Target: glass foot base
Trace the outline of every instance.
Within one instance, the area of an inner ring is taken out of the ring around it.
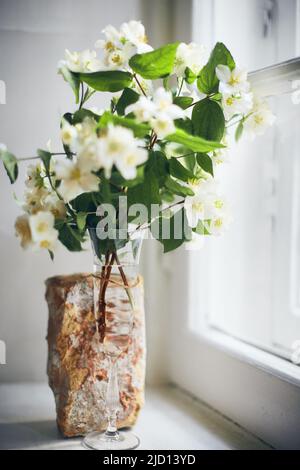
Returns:
[[[139,446],[140,442],[139,438],[130,432],[119,432],[117,436],[112,437],[108,436],[105,432],[93,432],[86,435],[83,441],[84,446],[89,449],[94,450],[128,450],[137,448]]]

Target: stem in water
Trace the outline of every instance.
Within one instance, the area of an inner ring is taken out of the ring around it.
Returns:
[[[120,404],[119,391],[117,368],[117,361],[110,358],[110,362],[109,375],[106,396],[106,406],[107,410],[108,424],[105,435],[109,438],[115,440],[119,439],[119,433],[117,429],[117,415],[119,408]]]

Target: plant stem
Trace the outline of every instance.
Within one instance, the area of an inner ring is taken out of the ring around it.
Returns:
[[[156,220],[155,218],[150,221],[150,222],[145,225],[143,224],[139,224],[132,233],[134,233],[138,231],[139,230],[144,230],[150,227],[153,221]],[[170,209],[177,206],[178,205],[182,204],[186,201],[183,199],[181,200],[176,202],[166,207],[161,210],[161,213]]]
[[[178,96],[180,96],[180,92],[181,93],[184,81],[184,78],[182,78],[181,83],[179,87],[179,89],[177,95]]]
[[[40,159],[42,158],[39,156],[32,156],[34,157],[28,157],[20,158],[16,159],[20,162],[23,161],[28,161]],[[64,152],[60,152],[52,153],[50,152],[52,156],[59,156],[66,155],[66,153]],[[73,152],[72,155],[75,155]]]
[[[121,265],[118,258],[117,253],[115,253],[115,257],[118,268],[122,279],[125,286],[125,290],[132,308],[133,310],[134,308],[134,304],[133,297],[131,291],[130,287],[129,289],[129,284],[125,273],[122,266]]]
[[[186,157],[193,155],[195,155],[195,152],[189,152],[189,153],[181,155],[177,157],[173,157],[177,159],[178,159]]]
[[[188,106],[184,109],[187,109],[195,105],[201,101],[203,100],[199,100],[197,101],[196,101],[192,103]]]
[[[114,264],[115,258],[115,253],[113,253],[112,252],[110,262],[109,260],[108,265],[106,268],[106,273],[105,280],[103,285],[102,298],[104,305],[105,303],[105,295],[106,291],[109,281],[112,269],[112,265]]]
[[[101,276],[99,296],[99,300],[98,307],[99,309],[97,321],[98,332],[100,337],[100,342],[103,342],[105,335],[106,311],[106,306],[105,297],[106,291],[109,281],[113,264],[115,260],[114,253],[111,254],[111,257],[109,261],[110,253],[111,252],[107,252],[105,259],[105,266],[102,267]]]
[[[133,76],[138,86],[145,97],[147,97],[147,96],[144,89],[143,88],[135,73],[134,72]]]
[[[242,121],[242,118],[239,119],[233,122],[230,122],[230,124],[227,123],[226,128],[228,128],[237,124]]]
[[[151,150],[156,142],[157,141],[157,137],[156,133],[152,130],[149,147],[149,150]],[[146,98],[147,96],[147,95],[140,82],[137,77],[135,73],[134,72],[133,76],[136,82],[142,93]]]
[[[79,106],[79,111],[82,107],[84,102],[84,86],[82,82],[80,83],[81,91],[81,98]]]

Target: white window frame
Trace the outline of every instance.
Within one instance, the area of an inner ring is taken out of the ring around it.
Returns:
[[[300,448],[300,369],[288,361],[270,353],[208,326],[202,314],[201,323],[201,334],[192,331],[188,323],[189,314],[193,309],[193,295],[197,290],[197,281],[199,284],[199,266],[195,271],[195,256],[183,249],[171,255],[163,262],[170,278],[170,330],[168,338],[168,375],[170,381],[211,406],[276,448]],[[194,18],[193,13],[195,7],[201,12],[205,22],[197,27],[203,26],[204,34],[209,34],[210,17],[213,13],[213,1],[209,2],[201,0],[182,1],[172,2],[174,10],[176,29],[176,36],[180,35],[186,41],[191,40],[191,27]],[[272,86],[275,92],[282,86],[282,78],[280,74],[276,77],[271,67],[253,76],[256,85],[263,84],[268,76],[268,93],[270,93],[270,81],[272,76]],[[286,65],[285,73],[292,74],[299,69],[299,61],[292,61]],[[298,0],[298,18],[300,9]]]

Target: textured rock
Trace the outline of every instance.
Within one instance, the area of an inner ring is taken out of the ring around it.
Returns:
[[[48,340],[48,370],[49,384],[54,394],[56,405],[58,427],[66,437],[83,435],[93,430],[104,430],[106,425],[105,412],[105,395],[107,383],[108,358],[105,352],[99,348],[99,340],[96,331],[96,324],[93,309],[93,276],[84,274],[76,274],[69,276],[59,276],[51,278],[46,281],[46,299],[49,307]],[[145,346],[143,291],[142,278],[140,284],[134,288],[134,294],[136,301],[132,339],[127,350],[121,354],[118,360],[119,368],[119,382],[121,407],[118,417],[118,427],[133,426],[144,401]],[[124,290],[116,285],[107,289],[107,305],[117,306],[126,302],[122,297]]]

